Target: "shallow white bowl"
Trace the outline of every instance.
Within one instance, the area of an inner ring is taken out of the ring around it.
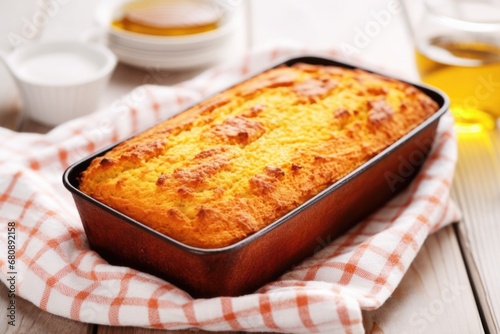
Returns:
[[[130,51],[110,46],[110,47],[120,60],[123,63],[137,67],[146,68],[150,68],[166,70],[182,70],[205,66],[211,65],[216,62],[222,59],[225,54],[224,49],[211,49],[196,53],[191,53],[184,55],[154,54],[150,54],[139,51]]]
[[[204,66],[221,59],[222,52],[230,39],[235,23],[231,11],[224,10],[223,18],[220,27],[212,31],[184,36],[153,36],[120,30],[112,27],[113,20],[118,18],[121,6],[128,0],[110,0],[100,4],[96,11],[95,19],[99,29],[109,47],[117,56],[121,62],[131,65],[144,68],[154,66],[158,68],[173,70]]]
[[[101,95],[107,84],[117,61],[115,55],[104,46],[95,44],[87,44],[76,42],[31,43],[21,47],[6,56],[6,62],[15,80],[21,95],[25,115],[41,123],[54,126],[74,118],[90,113],[97,108]]]

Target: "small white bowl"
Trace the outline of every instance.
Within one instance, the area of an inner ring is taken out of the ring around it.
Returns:
[[[23,102],[23,111],[25,115],[41,123],[54,126],[94,111],[97,107],[101,96],[117,63],[116,56],[104,46],[96,44],[86,44],[78,42],[52,42],[28,44],[15,50],[5,57],[6,63],[16,82]]]

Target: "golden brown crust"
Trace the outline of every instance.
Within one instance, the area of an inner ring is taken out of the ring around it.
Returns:
[[[237,242],[268,225],[368,160],[401,137],[436,111],[438,107],[435,102],[414,87],[398,81],[364,71],[306,64],[297,64],[291,67],[281,67],[267,71],[212,98],[122,143],[101,157],[96,158],[81,176],[80,189],[91,196],[162,233],[189,245],[204,248],[224,247]]]

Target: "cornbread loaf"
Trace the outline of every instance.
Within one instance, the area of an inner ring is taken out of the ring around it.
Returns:
[[[438,109],[437,103],[411,85],[362,70],[300,63],[271,69],[208,99],[204,102],[120,144],[102,156],[95,158],[81,176],[79,188],[86,194],[152,228],[185,244],[203,248],[216,248],[230,245],[258,231],[301,204],[373,157],[426,119]]]

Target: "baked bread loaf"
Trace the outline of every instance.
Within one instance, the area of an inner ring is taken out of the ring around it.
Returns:
[[[231,245],[258,231],[301,204],[373,157],[426,119],[439,108],[435,102],[411,85],[362,70],[300,63],[269,70],[229,89],[150,129],[120,144],[102,156],[95,158],[81,176],[79,189],[101,202],[170,237],[188,245],[203,248],[216,248]]]

